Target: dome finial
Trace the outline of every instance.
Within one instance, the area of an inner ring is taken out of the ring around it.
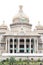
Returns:
[[[4,26],[5,22],[3,19],[3,24]]]
[[[20,8],[19,11],[20,12],[24,11],[22,10],[23,6],[21,5],[18,7]]]
[[[38,21],[38,25],[40,25],[40,21]]]

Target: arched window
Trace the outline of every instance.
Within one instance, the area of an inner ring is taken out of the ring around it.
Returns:
[[[25,41],[29,43],[31,41],[29,39],[25,39],[27,40]]]
[[[20,39],[20,42],[24,42],[24,39]]]
[[[10,43],[13,42],[13,39],[10,39]]]
[[[31,48],[34,48],[34,39],[31,39]],[[32,51],[33,51],[33,50],[32,49]]]
[[[31,43],[34,43],[34,39],[31,39]]]
[[[14,42],[18,42],[18,39],[14,39]]]

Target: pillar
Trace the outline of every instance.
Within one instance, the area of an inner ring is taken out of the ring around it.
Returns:
[[[37,51],[37,39],[34,39],[34,44],[35,54]]]
[[[37,40],[37,54],[38,52],[38,38]]]
[[[20,39],[18,37],[18,48],[17,52],[19,53],[19,49],[20,41],[19,42]]]
[[[30,39],[30,54],[31,52],[31,37]]]
[[[36,53],[36,39],[34,37],[34,53]]]
[[[13,39],[13,54],[14,52],[14,37]]]
[[[6,54],[7,52],[7,37],[6,39]]]
[[[26,39],[24,39],[24,51],[26,54]]]
[[[10,39],[8,39],[8,53],[10,53]]]

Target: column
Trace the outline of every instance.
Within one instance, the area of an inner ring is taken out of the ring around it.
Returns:
[[[34,37],[34,54],[36,51],[36,41]]]
[[[31,37],[30,39],[30,54],[31,52]]]
[[[14,37],[13,39],[13,54],[14,52]]]
[[[10,39],[8,39],[8,53],[10,53]]]
[[[19,50],[20,40],[19,42],[20,39],[18,37],[18,51],[17,51],[19,54]]]
[[[38,38],[37,40],[37,54],[38,52]]]
[[[35,53],[37,53],[37,39],[35,39]]]
[[[7,37],[6,39],[6,54],[7,52]]]
[[[24,51],[26,54],[26,39],[24,39]]]
[[[43,42],[42,44],[42,54],[43,52]]]

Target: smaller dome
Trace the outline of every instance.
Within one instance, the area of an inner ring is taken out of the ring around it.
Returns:
[[[5,25],[5,21],[4,20],[1,26],[0,24],[0,29],[4,29],[7,30],[9,28]]]
[[[25,20],[29,22],[29,18],[25,15],[22,8],[24,7],[21,5],[19,7],[19,11],[17,15],[13,18],[13,22],[15,22],[15,20],[21,20],[25,21]]]
[[[36,27],[37,30],[43,30],[43,27],[40,23],[40,21],[38,21],[38,25]]]

